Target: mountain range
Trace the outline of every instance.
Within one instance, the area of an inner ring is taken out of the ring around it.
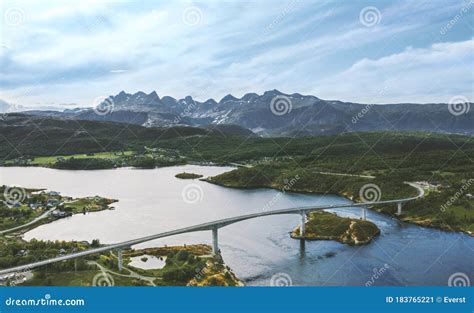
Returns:
[[[219,101],[212,99],[201,102],[189,96],[179,100],[169,96],[161,97],[154,91],[149,94],[140,91],[133,94],[122,91],[114,96],[110,96],[100,103],[99,110],[79,108],[61,112],[49,111],[27,111],[28,114],[52,116],[58,118],[85,120],[101,120],[141,125],[147,127],[186,126],[211,127],[215,125],[235,125],[248,129],[261,136],[307,136],[362,131],[422,131],[474,135],[474,113],[470,109],[471,103],[464,103],[462,114],[454,112],[447,103],[416,104],[412,103],[386,104],[364,104],[321,99],[311,95],[302,95],[298,93],[286,94],[276,90],[270,90],[262,94],[248,93],[239,99],[229,93]]]

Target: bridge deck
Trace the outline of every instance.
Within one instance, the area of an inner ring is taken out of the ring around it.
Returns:
[[[256,213],[233,217],[200,224],[152,235],[130,240],[123,242],[104,246],[97,248],[62,256],[36,262],[7,269],[0,270],[0,275],[15,272],[28,271],[34,268],[46,265],[53,263],[86,256],[105,252],[113,250],[129,248],[134,245],[157,239],[186,233],[193,232],[217,229],[227,226],[231,224],[250,219],[266,216],[288,214],[301,214],[319,210],[356,207],[364,207],[387,204],[399,203],[403,203],[417,199],[424,196],[424,190],[417,185],[409,182],[408,184],[418,189],[419,195],[414,197],[392,200],[372,202],[356,203],[337,205],[311,206],[290,208]]]

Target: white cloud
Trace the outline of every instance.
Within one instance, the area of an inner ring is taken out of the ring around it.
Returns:
[[[381,99],[390,102],[411,97],[411,102],[428,97],[441,100],[455,90],[464,90],[467,83],[472,83],[472,76],[460,84],[454,73],[466,75],[466,63],[472,62],[472,54],[462,59],[464,65],[454,66],[453,60],[459,55],[450,48],[435,45],[429,48],[408,49],[398,54],[392,43],[399,40],[410,43],[414,32],[431,27],[431,21],[413,17],[413,12],[422,12],[424,16],[438,16],[437,4],[413,5],[410,1],[380,9],[383,15],[382,23],[372,28],[367,28],[359,23],[360,4],[318,2],[297,1],[291,2],[256,1],[250,2],[205,2],[175,1],[169,2],[71,1],[11,2],[25,10],[26,21],[17,27],[7,27],[2,32],[0,55],[0,79],[1,97],[9,102],[33,106],[37,104],[72,102],[87,106],[96,96],[118,93],[121,89],[131,92],[156,90],[161,95],[168,94],[177,97],[196,95],[203,100],[210,97],[219,98],[228,93],[240,94],[276,88],[284,91],[313,93],[317,96],[365,102],[371,99],[387,76],[396,77],[405,59],[416,59],[417,66],[410,67],[411,75],[386,92]],[[429,77],[446,75],[446,86],[428,94],[412,80],[420,79],[420,72]],[[200,25],[190,26],[182,21],[183,10],[189,6],[197,6],[202,13]],[[366,59],[356,62],[357,58],[372,56],[373,50],[385,49],[373,60]],[[446,43],[450,47],[455,43]]]
[[[473,101],[473,93],[474,79],[472,69],[474,65],[474,39],[461,42],[434,44],[427,48],[407,48],[403,52],[391,55],[374,60],[362,59],[345,71],[331,77],[319,81],[316,88],[320,95],[326,98],[354,101],[379,103],[408,102],[448,102],[453,95],[463,95]]]

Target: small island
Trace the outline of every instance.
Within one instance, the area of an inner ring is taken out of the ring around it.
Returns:
[[[369,243],[374,238],[381,232],[376,225],[369,221],[350,218],[341,217],[329,212],[320,211],[308,214],[308,218],[305,224],[305,235],[300,237],[300,227],[298,226],[292,231],[290,236],[295,239],[316,240],[335,240],[345,244],[354,245],[361,245]]]
[[[191,173],[183,172],[175,175],[176,178],[185,179],[195,179],[202,178],[203,176],[203,175]]]

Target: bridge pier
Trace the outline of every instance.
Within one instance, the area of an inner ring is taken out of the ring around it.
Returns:
[[[117,251],[118,261],[118,270],[121,271],[123,266],[123,262],[122,249],[118,249]]]
[[[399,217],[402,213],[402,204],[403,203],[399,202],[397,204],[397,213],[396,213]]]
[[[213,255],[217,255],[221,252],[219,252],[218,243],[218,229],[217,227],[212,229],[212,239],[213,243],[212,248],[212,253]]]
[[[305,234],[305,226],[306,218],[306,214],[304,211],[300,213],[301,215],[300,231],[300,235],[302,238]]]
[[[365,221],[367,218],[367,209],[363,207],[361,209],[361,219]]]

